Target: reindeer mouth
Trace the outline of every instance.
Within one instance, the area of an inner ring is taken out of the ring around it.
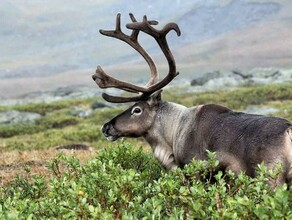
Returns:
[[[118,136],[114,136],[108,135],[110,136],[106,136],[107,140],[113,142],[119,138]]]
[[[106,123],[102,128],[102,132],[105,137],[107,138],[107,140],[112,142],[118,139],[120,136],[119,132],[111,125],[113,124]]]
[[[107,133],[103,133],[103,134],[107,139],[107,140],[112,142],[118,139],[120,136],[118,135],[111,134]]]

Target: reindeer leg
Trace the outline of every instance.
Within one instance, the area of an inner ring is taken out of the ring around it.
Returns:
[[[247,169],[246,168],[245,164],[237,157],[227,152],[216,152],[216,158],[219,162],[219,166],[226,171],[230,171],[234,172],[235,175],[238,176],[240,172],[246,172]]]

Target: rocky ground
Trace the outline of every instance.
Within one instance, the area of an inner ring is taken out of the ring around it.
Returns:
[[[213,90],[211,91],[218,90],[228,88],[233,88],[238,86],[263,84],[284,83],[292,82],[292,69],[263,68],[258,68],[248,71],[235,70],[228,72],[224,72],[218,71],[208,72],[199,77],[194,79],[189,83],[195,87],[191,90],[198,91],[206,91]]]
[[[179,91],[186,93],[203,92],[208,91],[234,89],[239,86],[248,86],[260,84],[285,83],[292,82],[292,69],[285,69],[268,68],[264,69],[255,69],[246,72],[238,70],[234,70],[230,72],[224,72],[216,71],[204,73],[202,75],[191,80],[182,80],[177,84],[180,86],[185,86],[187,89]],[[50,103],[57,101],[68,99],[85,98],[95,98],[100,99],[102,90],[97,88],[84,87],[80,86],[69,86],[52,91],[44,92],[36,92],[25,95],[17,99],[9,99],[1,100],[0,106],[5,106],[32,103]],[[3,124],[32,123],[42,117],[42,115],[36,113],[24,112],[13,110],[9,110],[0,112],[0,125]],[[71,109],[70,114],[81,118],[85,118],[90,116],[93,110],[106,107],[113,107],[114,105],[100,100],[95,102],[94,102],[90,108],[79,107],[77,106]],[[276,113],[277,109],[270,107],[248,107],[245,111],[249,113],[266,114]],[[119,94],[119,91],[114,90],[110,90],[110,94]]]

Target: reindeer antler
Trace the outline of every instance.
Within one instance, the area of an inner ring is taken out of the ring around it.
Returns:
[[[155,29],[152,25],[157,25],[159,22],[152,20],[148,20],[145,15],[142,22],[137,22],[132,13],[130,16],[132,23],[126,25],[127,28],[132,30],[132,33],[129,35],[124,34],[121,30],[120,14],[118,14],[116,18],[116,26],[115,30],[100,30],[101,34],[119,39],[127,43],[143,56],[150,68],[151,73],[151,77],[147,84],[143,87],[139,86],[116,79],[108,75],[104,72],[100,66],[97,67],[96,74],[92,75],[94,80],[100,88],[118,88],[129,92],[136,93],[141,93],[140,95],[131,97],[126,97],[112,96],[105,93],[101,94],[106,101],[115,103],[132,102],[142,100],[148,98],[152,94],[165,86],[174,79],[177,75],[175,61],[167,43],[166,36],[170,30],[175,30],[178,36],[180,36],[180,31],[178,26],[174,23],[170,23],[164,26],[164,28],[160,30]],[[139,43],[138,40],[138,35],[140,31],[146,33],[154,38],[157,42],[164,54],[168,62],[169,68],[169,73],[165,78],[158,82],[158,77],[157,70],[155,64],[152,59]]]

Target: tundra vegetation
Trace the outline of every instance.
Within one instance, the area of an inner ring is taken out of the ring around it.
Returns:
[[[100,129],[103,123],[127,107],[123,106],[115,108],[104,108],[94,110],[90,116],[83,118],[70,114],[71,109],[77,106],[85,108],[91,108],[93,102],[100,98],[76,99],[54,102],[49,104],[39,103],[0,107],[0,111],[15,110],[39,113],[44,116],[32,124],[1,125],[0,130],[0,171],[1,175],[0,204],[0,219],[69,219],[188,219],[229,219],[233,218],[250,219],[292,219],[292,192],[286,184],[272,189],[266,185],[266,179],[271,177],[276,180],[281,168],[272,172],[266,169],[264,164],[258,165],[259,175],[255,178],[251,178],[241,173],[236,179],[232,173],[214,172],[218,164],[213,153],[209,152],[209,161],[193,161],[183,169],[176,169],[172,172],[165,172],[153,156],[147,144],[141,139],[126,139],[118,140],[116,144],[110,144],[102,135]],[[292,85],[266,85],[242,87],[234,90],[198,93],[187,92],[189,88],[166,89],[163,94],[164,100],[175,102],[188,106],[210,103],[216,103],[241,111],[250,106],[262,107],[267,106],[278,109],[273,115],[283,117],[292,121]],[[85,144],[91,147],[93,151],[70,151],[59,154],[56,150],[56,146],[62,146],[77,143]],[[200,176],[200,180],[195,179],[196,174]]]

